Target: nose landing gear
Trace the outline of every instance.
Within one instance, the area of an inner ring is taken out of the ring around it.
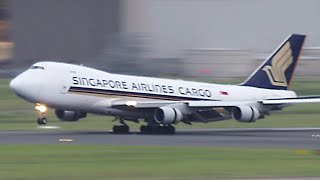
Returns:
[[[40,125],[46,125],[47,123],[47,119],[44,117],[41,117],[37,118],[37,124]]]
[[[39,117],[37,119],[37,124],[40,125],[45,125],[47,124],[47,120],[45,116],[46,110],[47,112],[47,107],[44,105],[37,103],[35,107],[35,108],[38,112],[39,113]]]

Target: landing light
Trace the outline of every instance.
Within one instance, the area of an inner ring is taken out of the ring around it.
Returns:
[[[128,106],[136,106],[137,104],[137,102],[135,101],[127,101],[126,104]]]
[[[35,109],[41,112],[41,113],[45,113],[47,111],[47,107],[45,105],[39,104],[37,103],[35,107]]]

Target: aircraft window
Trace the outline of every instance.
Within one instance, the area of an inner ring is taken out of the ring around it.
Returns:
[[[44,70],[44,67],[40,66],[31,66],[30,70],[31,69],[40,69]]]

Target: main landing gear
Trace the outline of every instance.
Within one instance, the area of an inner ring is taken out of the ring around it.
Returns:
[[[129,134],[130,129],[128,125],[125,123],[123,118],[119,117],[115,117],[115,120],[113,121],[119,120],[121,125],[117,125],[113,126],[112,133],[117,134]]]
[[[160,125],[154,126],[148,125],[144,125],[140,127],[140,130],[141,134],[175,134],[175,127],[174,127],[170,125],[164,125],[158,126]]]
[[[46,110],[47,112],[47,107],[45,105],[39,104],[37,103],[35,107],[35,108],[39,113],[39,117],[37,119],[37,124],[40,125],[45,125],[47,124],[47,120],[45,116]]]
[[[142,125],[140,128],[140,133],[143,134],[175,134],[175,127],[174,127],[171,125],[169,125],[150,124],[146,125]],[[115,121],[119,120],[121,125],[117,125],[113,126],[111,133],[116,134],[128,134],[130,133],[130,129],[128,125],[125,123],[123,118],[119,117],[115,117],[114,121]]]

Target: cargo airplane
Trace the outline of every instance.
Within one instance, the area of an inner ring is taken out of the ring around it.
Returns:
[[[76,121],[85,117],[88,113],[113,116],[120,120],[121,125],[113,126],[113,133],[127,133],[131,131],[125,121],[138,122],[143,119],[147,125],[142,125],[140,129],[142,134],[175,134],[174,124],[183,123],[190,124],[198,122],[205,123],[226,120],[232,118],[240,122],[250,123],[269,115],[271,111],[280,110],[289,105],[299,103],[320,103],[320,97],[298,97],[295,92],[288,90],[305,39],[304,35],[292,34],[252,73],[246,81],[239,85],[223,85],[188,81],[113,74],[87,67],[63,63],[51,62],[38,62],[10,82],[10,86],[17,96],[35,104],[35,109],[40,112],[37,123],[44,126],[47,122],[45,114],[47,107],[55,109],[56,116],[63,121]]]

